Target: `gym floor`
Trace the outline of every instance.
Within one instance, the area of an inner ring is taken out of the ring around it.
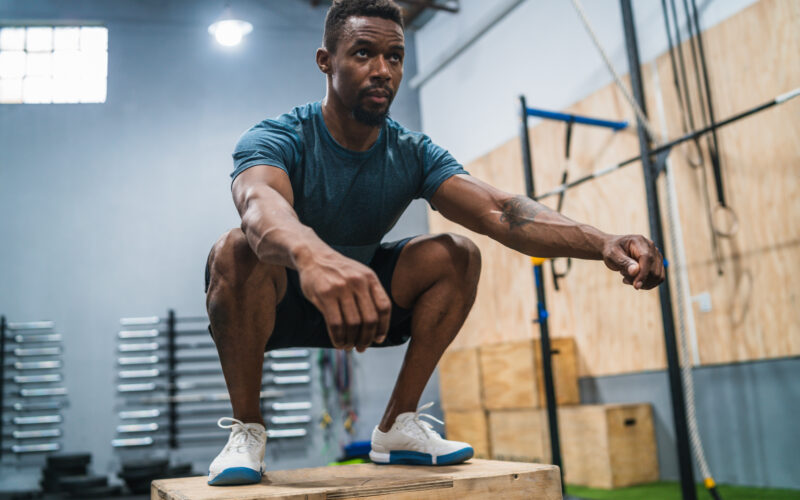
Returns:
[[[609,490],[594,489],[580,486],[567,486],[567,494],[575,499],[594,500],[681,500],[680,484],[674,482],[659,482]],[[797,500],[800,496],[797,490],[759,488],[725,485],[718,485],[719,494],[726,500]],[[708,493],[702,485],[697,484],[697,499],[710,498]]]

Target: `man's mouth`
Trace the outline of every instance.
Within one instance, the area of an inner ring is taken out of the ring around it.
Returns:
[[[385,90],[374,90],[366,91],[365,96],[370,101],[381,104],[388,102],[390,97],[391,93]]]
[[[383,103],[387,102],[388,98],[385,94],[368,94],[367,96],[368,100],[369,100],[376,103]]]

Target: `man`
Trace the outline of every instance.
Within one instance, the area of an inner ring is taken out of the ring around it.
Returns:
[[[261,480],[266,435],[259,404],[263,351],[290,346],[330,347],[363,351],[369,346],[396,346],[411,340],[382,421],[373,431],[371,457],[376,463],[455,464],[470,458],[474,452],[468,444],[441,439],[417,408],[418,400],[441,355],[459,331],[475,299],[481,263],[478,248],[466,237],[451,234],[425,235],[390,243],[380,243],[413,198],[423,198],[449,219],[523,253],[543,257],[566,256],[602,260],[637,289],[652,289],[665,278],[661,255],[649,240],[641,236],[611,236],[587,225],[576,223],[528,198],[505,193],[469,176],[451,155],[422,134],[409,131],[387,117],[403,74],[404,36],[400,9],[390,0],[336,0],[326,16],[323,46],[316,52],[316,62],[328,82],[324,101],[302,106],[274,120],[265,120],[244,133],[235,148],[232,196],[242,219],[241,227],[225,233],[212,248],[206,271],[207,305],[211,331],[218,350],[235,417],[224,427],[232,429],[228,444],[209,466],[209,485],[253,483]]]

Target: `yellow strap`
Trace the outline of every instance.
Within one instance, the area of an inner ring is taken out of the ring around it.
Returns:
[[[547,259],[548,258],[532,257],[534,256],[530,257],[531,263],[534,265],[542,265]]]

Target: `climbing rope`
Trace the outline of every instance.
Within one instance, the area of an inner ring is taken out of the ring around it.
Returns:
[[[681,378],[686,392],[686,402],[687,420],[691,444],[706,487],[715,499],[719,499],[711,471],[706,459],[697,423],[694,386],[692,374],[692,366],[689,348],[689,337],[696,340],[696,329],[689,290],[687,269],[676,189],[672,164],[667,156],[665,167],[669,235],[672,252],[672,277],[675,283],[678,315]],[[666,130],[665,114],[657,68],[654,63],[653,68],[654,84],[656,88],[656,102],[662,130]],[[662,141],[667,138],[662,136]]]
[[[607,53],[600,42],[590,22],[587,17],[580,0],[571,0],[581,20],[614,80],[616,85],[630,105],[636,115],[639,122],[645,129],[649,137],[654,141],[657,136],[645,114],[634,98],[627,89],[618,73],[615,69]]]

